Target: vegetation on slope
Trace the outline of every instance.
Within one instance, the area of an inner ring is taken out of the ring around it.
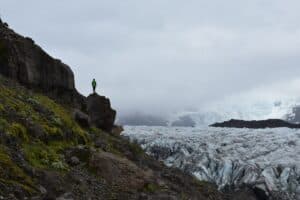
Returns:
[[[12,159],[14,155],[10,155],[10,151],[15,148],[21,152],[13,152],[23,154],[26,162],[35,168],[42,169],[68,170],[68,166],[64,161],[62,153],[66,148],[80,144],[89,144],[88,133],[83,129],[72,119],[71,110],[55,103],[54,101],[42,95],[31,92],[16,84],[1,77],[0,84],[0,143],[0,168],[2,173],[7,175],[1,175],[0,183],[5,184],[15,184],[21,186],[32,193],[35,190],[33,180],[18,166],[19,162],[18,158]]]

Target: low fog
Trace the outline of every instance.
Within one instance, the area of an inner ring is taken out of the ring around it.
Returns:
[[[0,8],[1,18],[9,24],[15,31],[32,38],[50,54],[66,63],[73,69],[76,79],[76,86],[81,93],[88,95],[91,91],[91,81],[94,77],[98,82],[98,93],[109,97],[120,115],[130,112],[144,112],[152,114],[167,115],[185,110],[192,111],[214,108],[223,108],[230,104],[239,110],[256,102],[270,102],[300,96],[300,11],[300,2],[296,0],[285,1],[275,0],[214,1],[194,0],[189,1],[169,0],[153,0],[149,1],[135,0],[116,1],[90,0],[79,2],[68,0],[57,1],[23,0],[0,0]]]

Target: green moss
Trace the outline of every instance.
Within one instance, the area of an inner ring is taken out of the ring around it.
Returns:
[[[74,127],[72,126],[76,124],[72,118],[71,114],[64,108],[60,105],[56,103],[52,100],[45,96],[40,95],[36,95],[34,98],[41,104],[45,107],[53,112],[55,116],[54,115],[55,122],[60,121],[69,128]]]
[[[0,131],[4,131],[8,129],[9,125],[9,123],[5,120],[7,119],[1,118],[0,119]]]
[[[81,128],[73,119],[71,111],[67,106],[63,106],[45,96],[31,92],[20,86],[16,86],[8,82],[0,75],[0,129],[10,135],[17,138],[21,138],[20,143],[26,159],[33,167],[45,169],[63,170],[67,170],[68,167],[63,158],[63,151],[67,148],[79,144],[91,145],[87,131]],[[38,125],[42,130],[43,136],[38,138],[41,134],[32,134],[29,131],[34,125]]]
[[[43,128],[45,132],[46,133],[53,138],[63,139],[63,135],[64,135],[61,129],[57,127],[53,127],[49,126],[46,124],[45,125],[44,123]]]
[[[201,190],[201,193],[205,196],[209,198],[215,195],[217,195],[217,190],[215,186],[215,185],[212,184],[208,182],[197,180],[199,179],[193,178],[193,182],[192,180],[193,185],[195,185],[200,192]]]
[[[32,166],[40,168],[43,168],[49,164],[49,158],[47,150],[43,146],[39,145],[25,144],[23,147],[23,148],[25,155],[26,158]]]
[[[52,124],[56,126],[63,126],[64,125],[60,118],[54,116],[52,119]]]
[[[12,123],[8,129],[8,134],[9,134],[17,138],[20,138],[22,141],[27,142],[29,141],[29,137],[28,137],[26,128],[22,125],[18,123]]]
[[[7,186],[15,187],[20,188],[24,191],[29,195],[37,194],[37,189],[33,186],[29,186],[25,184],[21,183],[17,181],[12,180],[8,180],[0,178],[0,183],[2,183],[6,185]]]
[[[19,185],[27,191],[33,192],[34,190],[33,182],[30,177],[25,174],[23,170],[16,165],[11,159],[9,154],[7,153],[6,148],[2,145],[0,145],[0,177],[1,177],[0,181],[3,182],[10,183],[14,185]]]
[[[107,152],[108,152],[122,156],[123,155],[119,147],[119,143],[118,139],[107,133],[102,130],[95,127],[91,127],[89,130],[90,134],[98,136],[96,137],[101,139],[104,145],[103,150]]]
[[[19,91],[2,86],[0,86],[0,100],[1,114],[4,115],[11,115],[13,114],[21,118],[27,118],[32,116],[36,114],[28,103],[24,102],[26,98],[22,91],[19,92]]]
[[[0,113],[4,112],[5,110],[5,109],[4,105],[0,104]]]
[[[4,85],[0,85],[0,112],[6,119],[10,119],[9,122],[10,123],[26,119],[33,123],[38,124],[43,127],[45,133],[52,139],[62,140],[63,139],[75,141],[79,144],[85,144],[89,143],[88,133],[78,125],[74,120],[71,113],[68,108],[56,103],[52,100],[45,96],[32,93],[26,92],[27,90],[23,88],[11,88]],[[68,137],[64,137],[67,132]]]
[[[55,154],[60,154],[64,152],[64,150],[68,148],[77,145],[74,142],[70,141],[53,141],[49,143],[48,146],[50,148],[54,151],[57,153]]]
[[[180,195],[180,199],[183,200],[189,200],[190,198],[188,197],[190,196],[185,193],[181,193]]]
[[[153,193],[161,189],[160,188],[158,185],[151,183],[147,183],[149,184],[146,184],[144,188],[144,192]]]
[[[25,156],[27,160],[32,166],[43,169],[67,170],[68,168],[67,164],[63,161],[63,156],[60,151],[64,149],[63,147],[67,146],[67,144],[63,144],[63,142],[59,143],[55,143],[48,146],[41,142],[35,142],[37,143],[25,144],[23,145],[23,149]]]
[[[134,142],[135,143],[130,143],[129,141],[128,145],[129,149],[133,154],[133,155],[138,156],[140,156],[144,154],[144,150],[140,147],[140,145]]]
[[[52,124],[55,126],[64,128],[65,130],[70,132],[71,131],[73,135],[73,139],[77,141],[77,143],[83,144],[87,144],[89,141],[87,136],[87,132],[82,129],[74,120],[70,111],[62,106],[56,103],[52,100],[47,97],[40,95],[38,95],[34,97],[36,101],[37,101],[44,106],[49,110],[55,114],[52,118]]]
[[[139,144],[125,141],[120,139],[120,137],[118,136],[112,135],[108,133],[104,132],[104,131],[94,127],[93,127],[89,129],[89,131],[90,133],[97,136],[97,137],[102,139],[103,143],[106,144],[105,151],[110,152],[114,154],[120,155],[124,155],[123,152],[129,150],[136,158],[144,155],[144,151],[140,146]]]

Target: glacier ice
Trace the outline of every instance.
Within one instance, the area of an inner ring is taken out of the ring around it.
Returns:
[[[269,195],[281,195],[280,199],[300,199],[300,130],[283,128],[275,129],[248,129],[210,128],[186,128],[164,127],[134,127],[126,126],[123,134],[132,140],[138,142],[147,153],[162,161],[169,166],[176,167],[197,177],[198,179],[212,182],[218,185],[219,189],[230,188],[239,188],[245,185],[255,188],[259,188]]]

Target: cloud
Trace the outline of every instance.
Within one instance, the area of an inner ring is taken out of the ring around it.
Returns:
[[[110,97],[113,104],[121,113],[131,110],[135,110],[159,113],[167,113],[192,107],[199,108],[218,100],[225,101],[226,97],[249,91],[255,91],[265,85],[273,85],[277,83],[288,83],[292,80],[299,78],[300,70],[299,64],[300,40],[299,1],[293,0],[286,2],[277,0],[213,1],[192,0],[187,3],[179,0],[151,1],[132,0],[120,1],[113,0],[107,1],[102,1],[91,0],[79,3],[69,0],[63,0],[58,2],[31,0],[26,1],[8,0],[2,0],[0,11],[3,18],[17,31],[32,38],[52,55],[61,59],[72,67],[76,75],[76,85],[82,93],[87,94],[91,91],[90,80],[95,77],[99,83],[99,92]],[[291,95],[297,95],[295,89]]]

